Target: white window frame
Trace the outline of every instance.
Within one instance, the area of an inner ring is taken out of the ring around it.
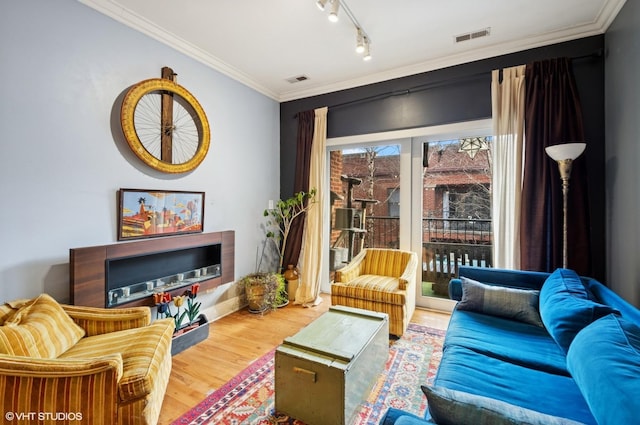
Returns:
[[[400,223],[399,248],[422,253],[422,201],[423,143],[428,142],[475,136],[479,134],[492,134],[492,119],[485,119],[458,123],[385,132],[332,138],[327,139],[327,158],[331,151],[357,147],[387,145],[396,144],[400,145]],[[451,311],[455,305],[454,301],[432,297],[425,297],[421,295],[421,266],[417,273],[416,292],[417,306],[427,308],[446,311]],[[330,292],[328,254],[323,265],[323,283],[321,287],[323,292]],[[327,218],[330,217],[330,205],[323,205],[326,229],[330,229],[330,224]],[[329,187],[329,169],[326,173],[327,179],[325,187]],[[323,247],[326,253],[330,248],[327,241],[327,246]],[[327,161],[327,167],[330,167],[330,161]]]

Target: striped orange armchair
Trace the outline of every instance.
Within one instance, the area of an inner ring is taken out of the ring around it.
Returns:
[[[416,277],[418,266],[418,256],[414,252],[392,249],[367,248],[362,250],[350,263],[335,273],[335,280],[331,287],[331,296],[332,304],[360,308],[389,314],[389,333],[400,337],[404,333],[415,310]]]
[[[150,309],[145,307],[113,309],[61,305],[48,295],[44,294],[31,300],[20,300],[0,305],[0,391],[5,421],[12,419],[7,413],[18,421],[50,425],[65,423],[104,425],[157,424],[171,369],[171,345],[174,323],[172,319],[157,320],[151,323]]]

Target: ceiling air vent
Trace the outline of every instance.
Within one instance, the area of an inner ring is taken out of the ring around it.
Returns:
[[[292,84],[308,80],[310,78],[305,75],[298,75],[300,76],[290,77],[292,78],[287,78],[286,81]]]
[[[485,37],[490,35],[490,28],[486,28],[484,29],[475,31],[455,36],[455,42],[458,43],[478,38]]]

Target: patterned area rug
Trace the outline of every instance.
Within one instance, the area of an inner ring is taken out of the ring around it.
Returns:
[[[411,323],[402,338],[390,342],[389,358],[383,373],[379,378],[370,395],[363,405],[356,423],[363,425],[377,425],[390,406],[422,416],[426,410],[426,400],[420,388],[424,384],[431,384],[441,359],[443,342],[445,331]],[[281,415],[274,411],[274,350],[257,360],[235,377],[173,423],[173,425],[217,424],[236,425],[244,424],[259,425],[281,424],[304,425],[301,421]]]

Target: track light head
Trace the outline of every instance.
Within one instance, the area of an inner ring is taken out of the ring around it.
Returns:
[[[325,6],[328,0],[317,0],[316,4],[318,8],[322,11],[326,10],[325,9]]]
[[[362,30],[359,28],[357,28],[357,35],[356,52],[360,54],[364,53],[365,49],[364,36]]]
[[[367,37],[365,37],[364,40],[364,49],[363,60],[365,61],[369,61],[371,60],[370,47],[370,43]]]
[[[328,17],[329,21],[333,22],[337,22],[338,20],[338,10],[340,5],[340,1],[338,0],[330,0],[330,2],[331,8]]]

